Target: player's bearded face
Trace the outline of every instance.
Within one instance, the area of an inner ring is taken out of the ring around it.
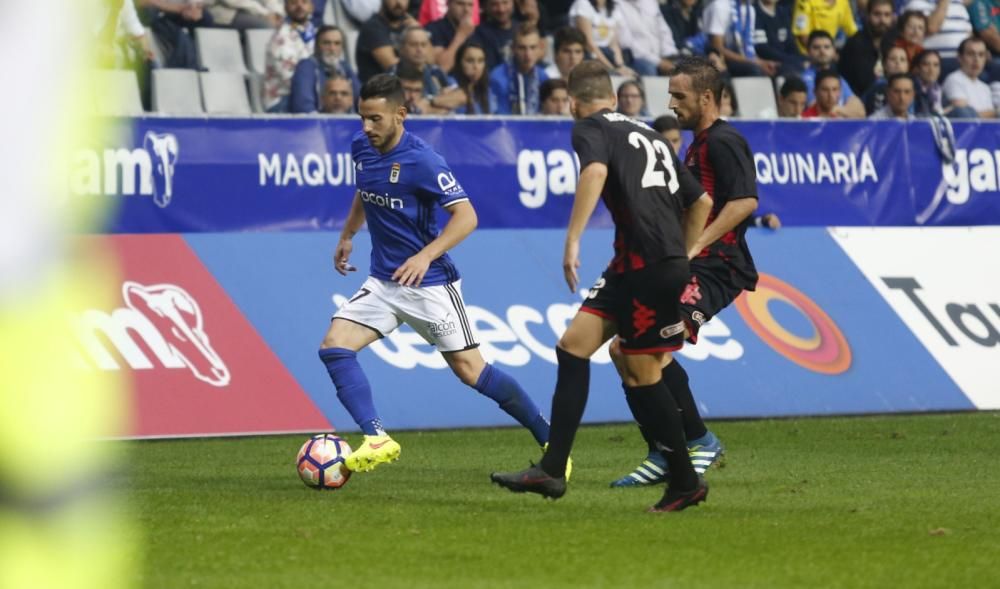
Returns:
[[[395,145],[402,132],[402,127],[405,116],[405,107],[393,103],[383,98],[376,98],[361,101],[358,109],[362,120],[363,130],[373,148],[380,151]]]
[[[669,88],[670,98],[669,106],[675,113],[682,128],[687,129],[695,129],[702,115],[702,103],[705,98],[704,94],[698,95],[693,89],[690,77],[684,74],[680,74],[670,78]]]

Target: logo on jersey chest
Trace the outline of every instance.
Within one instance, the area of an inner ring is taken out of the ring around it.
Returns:
[[[391,169],[389,180],[390,183],[398,183],[400,174],[401,167],[399,163],[393,163]]]

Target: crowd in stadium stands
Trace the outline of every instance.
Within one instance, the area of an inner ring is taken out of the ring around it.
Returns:
[[[739,116],[737,84],[731,78],[768,77],[777,91],[777,116],[785,117],[905,119],[936,114],[959,118],[996,118],[1000,109],[1000,0],[498,0],[107,0],[115,8],[107,21],[95,25],[105,66],[135,69],[148,102],[150,67],[200,69],[194,28],[272,29],[260,97],[263,110],[273,113],[351,112],[361,84],[378,72],[396,73],[407,87],[408,107],[413,113],[567,115],[566,79],[570,70],[584,59],[596,59],[616,77],[620,111],[645,118],[651,111],[645,99],[651,77],[668,76],[677,57],[694,54],[707,55],[727,77],[724,108],[728,116]],[[158,43],[160,58],[154,58],[153,43]],[[338,14],[337,26],[324,23]]]

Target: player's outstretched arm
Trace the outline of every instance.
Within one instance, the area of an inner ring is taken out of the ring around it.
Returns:
[[[349,262],[349,258],[353,248],[352,238],[361,228],[365,221],[365,215],[362,202],[361,203],[360,194],[356,192],[351,208],[342,230],[334,256],[334,262],[335,268],[340,274],[345,275],[349,272],[357,270]]]
[[[684,221],[684,227],[685,243],[687,250],[689,260],[698,254],[701,250],[697,248],[698,239],[704,231],[708,217],[711,211],[713,202],[707,193],[703,193],[685,212]]]
[[[579,241],[595,209],[608,174],[608,169],[606,164],[596,161],[589,164],[581,171],[567,232],[564,253],[563,268],[565,280],[571,292],[575,292],[579,281],[577,270],[580,264],[579,259]]]
[[[478,223],[478,218],[474,208],[469,201],[465,200],[445,207],[451,217],[439,236],[427,245],[419,252],[410,258],[394,272],[392,279],[404,286],[419,286],[429,267],[432,262],[464,240],[476,227]]]
[[[724,235],[736,227],[753,213],[757,209],[758,201],[756,197],[746,197],[728,201],[723,207],[715,219],[704,231],[698,239],[693,249],[695,255],[719,239]]]

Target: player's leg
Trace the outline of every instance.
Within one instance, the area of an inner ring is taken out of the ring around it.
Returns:
[[[495,401],[501,409],[530,431],[537,443],[542,446],[548,442],[549,434],[549,423],[531,398],[514,378],[496,366],[485,362],[477,347],[472,349],[443,353],[444,358],[456,376],[465,384],[473,388],[481,394]]]
[[[398,327],[398,321],[384,297],[384,289],[380,281],[369,279],[362,288],[337,311],[320,345],[319,356],[325,366],[336,389],[338,398],[365,435],[364,440],[347,459],[346,466],[353,471],[363,471],[370,470],[379,464],[399,458],[400,446],[386,434],[375,407],[371,387],[357,357],[357,352]]]

